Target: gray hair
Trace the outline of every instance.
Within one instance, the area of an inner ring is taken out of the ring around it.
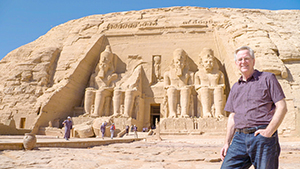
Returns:
[[[243,47],[239,47],[239,48],[235,50],[234,55],[235,62],[237,59],[237,53],[242,50],[248,50],[250,55],[253,59],[255,59],[254,52],[250,47],[246,46],[241,46]]]

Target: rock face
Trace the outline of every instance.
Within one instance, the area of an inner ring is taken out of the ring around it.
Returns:
[[[284,90],[288,106],[288,113],[281,127],[282,131],[296,131],[296,123],[300,105],[300,40],[300,10],[288,10],[276,11],[249,9],[227,9],[188,7],[171,7],[173,8],[153,9],[88,16],[77,20],[73,20],[53,28],[47,33],[36,40],[11,52],[0,61],[0,124],[5,125],[14,120],[17,129],[31,129],[36,133],[40,127],[47,127],[50,123],[61,127],[61,121],[68,116],[78,116],[84,114],[90,117],[106,117],[110,116],[116,119],[120,118],[125,120],[115,120],[116,128],[122,128],[129,123],[137,125],[139,129],[155,124],[155,119],[166,120],[166,124],[174,123],[174,129],[178,126],[168,118],[181,118],[186,119],[184,123],[194,129],[196,124],[202,126],[202,122],[193,123],[207,117],[218,118],[228,115],[222,110],[231,86],[235,83],[239,76],[233,60],[233,51],[238,47],[246,45],[254,49],[256,57],[256,66],[258,70],[271,72],[276,75]],[[214,63],[209,70],[201,61],[205,59],[212,59]],[[214,56],[211,58],[203,58],[202,51],[208,51]],[[211,84],[209,88],[201,88],[201,83]],[[177,60],[180,64],[176,65]]]

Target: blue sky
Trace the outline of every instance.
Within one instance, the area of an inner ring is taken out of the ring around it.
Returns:
[[[216,7],[219,8],[238,8],[261,9],[277,10],[288,9],[300,9],[300,0],[239,0],[105,0],[107,1],[101,0],[48,0],[0,0],[0,60],[11,51],[34,40],[48,32],[53,27],[74,19],[96,14],[106,14],[106,13],[155,8],[178,6],[192,6],[212,8]]]

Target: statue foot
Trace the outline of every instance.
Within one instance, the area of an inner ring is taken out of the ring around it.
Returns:
[[[206,114],[202,116],[204,117],[202,118],[209,118],[213,116],[210,114]]]
[[[99,117],[99,115],[92,114],[91,117],[95,118]]]
[[[171,118],[177,118],[176,115],[172,115],[172,116],[169,117]]]
[[[217,115],[216,114],[216,118],[221,118],[225,117],[221,114]]]
[[[85,113],[81,116],[86,117],[90,116],[90,114],[89,113]]]

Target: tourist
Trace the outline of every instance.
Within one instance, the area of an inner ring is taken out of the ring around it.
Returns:
[[[69,117],[68,115],[67,120],[66,120],[61,124],[63,124],[65,128],[65,132],[64,137],[66,140],[69,140],[72,127],[72,123],[70,115]]]
[[[134,130],[134,125],[131,125],[131,132],[135,131]]]
[[[129,131],[129,125],[126,125],[125,132],[126,130],[126,135],[128,135]]]
[[[252,165],[256,168],[266,168],[271,169],[278,168],[278,160],[280,152],[280,148],[277,130],[281,123],[287,111],[284,93],[275,75],[267,72],[261,72],[255,69],[254,68],[255,62],[254,51],[248,47],[244,46],[237,49],[234,54],[235,58],[235,63],[242,75],[238,81],[232,87],[225,107],[225,111],[230,112],[228,119],[226,139],[225,144],[221,150],[221,157],[223,163],[221,168],[225,169],[234,168],[248,168]]]
[[[133,128],[134,128],[134,137],[137,138],[138,138],[137,130],[137,126],[135,124]]]
[[[115,126],[113,122],[111,126],[110,125],[111,138],[112,140],[114,136],[114,134]]]
[[[106,122],[103,122],[100,128],[102,135],[102,139],[104,139],[105,132],[106,126]]]

